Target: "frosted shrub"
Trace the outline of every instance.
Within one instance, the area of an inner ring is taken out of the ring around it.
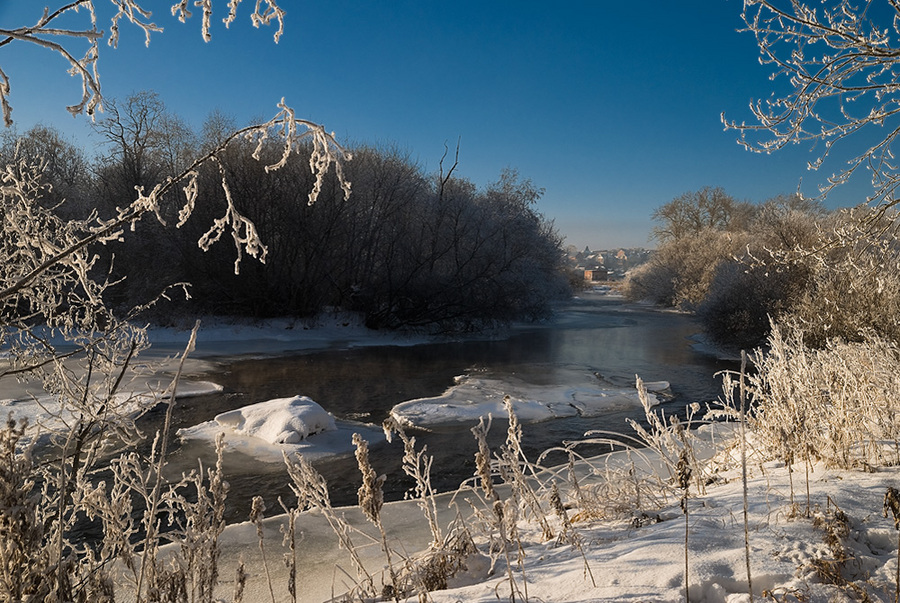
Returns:
[[[900,374],[897,370],[900,354],[896,344],[870,331],[861,334],[862,341],[852,343],[830,338],[822,349],[812,349],[804,341],[804,332],[794,324],[774,325],[767,350],[757,352],[753,359],[757,371],[748,376],[748,389],[752,402],[750,424],[768,455],[790,464],[794,459],[821,460],[832,466],[845,468],[872,465],[900,463],[900,403],[895,395],[900,388]]]
[[[742,349],[752,349],[764,343],[769,332],[771,318],[778,318],[791,309],[799,298],[808,279],[808,270],[801,264],[791,264],[775,266],[760,264],[745,256],[743,259],[729,259],[719,264],[711,281],[706,295],[697,308],[697,314],[705,332],[713,342],[728,347],[738,347]]]
[[[637,377],[636,384],[644,408],[647,427],[628,419],[635,435],[621,434],[600,430],[588,431],[583,439],[567,442],[564,447],[548,449],[538,460],[539,464],[552,452],[565,452],[569,459],[568,465],[555,470],[559,478],[568,481],[569,495],[579,509],[572,521],[596,518],[611,518],[632,515],[637,525],[651,518],[643,511],[658,510],[683,495],[682,478],[687,474],[698,492],[703,493],[712,469],[699,453],[703,445],[693,428],[705,422],[695,417],[700,408],[698,403],[688,407],[686,421],[682,422],[676,417],[654,410],[642,381]],[[581,454],[578,448],[591,445],[608,447],[612,454],[588,457]]]
[[[809,285],[789,316],[803,326],[807,343],[820,346],[828,339],[837,338],[859,341],[865,340],[864,332],[870,330],[894,341],[900,341],[900,243],[898,236],[900,221],[897,211],[862,206],[842,212],[837,227],[821,234],[815,247],[807,251],[799,251],[789,255],[784,261],[792,261],[796,255],[802,255],[812,271]]]
[[[0,544],[0,600],[8,601],[21,600],[26,594],[46,592],[41,586],[46,568],[46,560],[40,559],[43,555],[43,527],[39,513],[40,497],[34,490],[34,478],[31,454],[20,454],[16,450],[24,433],[24,427],[9,419],[0,432]]]
[[[736,233],[707,229],[667,242],[661,246],[648,262],[630,273],[625,285],[625,293],[631,300],[648,300],[661,305],[678,307],[689,310],[701,303],[707,295],[718,265],[745,249],[748,239],[746,233]]]

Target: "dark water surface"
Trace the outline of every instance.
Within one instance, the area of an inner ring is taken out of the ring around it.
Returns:
[[[514,329],[511,336],[503,340],[447,342],[407,347],[393,346],[361,348],[252,359],[218,359],[223,371],[207,377],[226,387],[223,393],[184,400],[176,408],[175,429],[210,420],[218,413],[273,398],[307,395],[339,418],[380,424],[396,403],[411,399],[441,395],[459,375],[481,375],[497,379],[514,378],[535,385],[556,384],[573,370],[586,370],[619,387],[633,387],[636,374],[646,381],[669,381],[673,398],[662,405],[666,412],[676,412],[688,403],[715,400],[721,391],[715,372],[735,367],[694,350],[688,338],[699,330],[692,317],[646,309],[603,296],[586,296],[563,307],[552,323]],[[245,520],[250,498],[262,494],[273,508],[279,495],[288,503],[293,500],[283,467],[229,455],[225,464],[230,484],[229,521]],[[433,484],[441,490],[453,489],[473,474],[475,443],[467,425],[410,433],[434,455]],[[629,433],[625,418],[641,419],[643,410],[636,408],[591,418],[575,417],[524,425],[524,445],[531,457],[566,440],[579,439],[587,430],[600,429]],[[337,461],[324,462],[316,466],[329,482],[333,505],[355,504],[359,478],[353,456]],[[373,448],[371,458],[376,471],[389,475],[384,491],[387,499],[399,499],[410,485],[400,469],[401,444],[395,443]],[[204,463],[212,462],[212,456],[196,444],[184,445],[174,441],[171,467],[178,471],[195,467],[197,456],[205,456]],[[500,446],[505,436],[505,422],[494,422],[492,446]],[[160,420],[158,414],[147,418],[147,430]]]

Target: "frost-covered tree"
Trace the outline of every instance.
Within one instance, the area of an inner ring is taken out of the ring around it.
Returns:
[[[737,201],[720,187],[711,187],[707,186],[699,190],[686,192],[654,210],[652,217],[658,223],[651,233],[661,244],[695,235],[704,231],[729,231],[734,232],[746,229],[755,209],[749,203]]]
[[[107,100],[104,116],[93,123],[93,128],[102,140],[101,150],[96,159],[96,170],[99,192],[113,208],[138,187],[151,187],[157,182],[171,176],[175,176],[189,165],[197,154],[192,131],[177,115],[169,111],[156,93],[151,91],[140,91],[121,101]]]
[[[33,164],[43,164],[42,176],[49,189],[45,191],[44,202],[62,216],[75,218],[84,217],[90,213],[87,208],[90,203],[88,188],[91,182],[89,161],[82,150],[73,141],[68,139],[52,127],[39,124],[20,134],[13,129],[7,129],[3,132],[0,144],[0,165],[6,165],[21,159]]]

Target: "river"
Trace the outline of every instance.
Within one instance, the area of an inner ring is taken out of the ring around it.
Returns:
[[[735,366],[695,350],[689,337],[700,330],[693,317],[629,304],[613,297],[589,294],[561,307],[552,323],[516,327],[503,339],[451,341],[413,346],[365,347],[248,359],[228,357],[214,359],[219,371],[206,377],[224,386],[224,393],[188,399],[176,406],[175,429],[211,419],[218,413],[273,398],[308,395],[338,418],[380,424],[395,404],[406,400],[440,395],[461,375],[476,375],[540,385],[562,384],[571,374],[589,372],[616,386],[633,387],[636,374],[646,381],[669,381],[672,396],[660,406],[668,413],[677,413],[689,403],[716,400],[721,392],[716,373]],[[263,494],[272,509],[280,495],[288,504],[292,499],[284,467],[228,457],[225,471],[230,484],[228,521],[245,520],[250,498]],[[435,456],[432,472],[433,485],[440,490],[454,489],[473,473],[475,443],[467,425],[410,433]],[[611,412],[597,417],[574,417],[524,425],[524,447],[531,458],[563,441],[577,439],[592,428],[630,433],[626,418],[642,419],[643,410],[635,408]],[[321,463],[317,468],[328,479],[333,505],[355,504],[359,478],[353,457]],[[401,498],[411,483],[403,477],[400,461],[402,446],[397,443],[374,447],[370,456],[377,472],[388,474],[384,495],[388,500]],[[172,471],[181,471],[196,465],[197,450],[173,440]],[[492,446],[500,446],[505,436],[505,424],[494,424]],[[148,433],[159,423],[161,410],[142,421]]]

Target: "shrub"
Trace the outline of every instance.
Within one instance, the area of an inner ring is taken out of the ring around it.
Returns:
[[[808,343],[821,346],[829,339],[836,337],[852,341],[863,341],[868,330],[894,341],[900,341],[900,241],[896,238],[900,223],[896,210],[884,212],[865,206],[842,212],[838,225],[831,231],[823,234],[810,264],[812,272],[809,285],[791,312],[791,317],[803,325]]]
[[[766,350],[757,351],[753,358],[756,372],[748,377],[748,390],[752,403],[750,425],[770,458],[779,458],[790,464],[793,459],[821,460],[829,465],[843,468],[900,463],[895,443],[900,439],[900,410],[895,394],[898,382],[897,367],[900,362],[900,351],[897,344],[869,330],[860,334],[860,341],[849,342],[836,338],[828,339],[820,349],[807,346],[805,330],[797,323],[787,322],[773,327]]]
[[[661,246],[648,262],[630,273],[625,285],[625,295],[632,300],[647,300],[661,305],[694,311],[707,295],[718,266],[723,262],[744,250],[748,242],[747,233],[735,233],[713,230],[703,231],[670,241]]]
[[[705,332],[713,342],[721,346],[751,349],[764,344],[770,329],[770,319],[780,317],[793,306],[800,295],[808,277],[806,268],[802,265],[782,266],[769,266],[733,259],[718,265],[706,295],[697,307],[696,312]]]

